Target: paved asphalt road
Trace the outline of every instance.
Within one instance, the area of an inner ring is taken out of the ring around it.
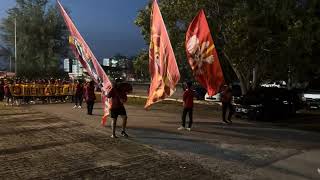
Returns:
[[[233,125],[225,125],[216,117],[206,117],[198,115],[195,109],[195,122],[191,132],[185,131],[176,131],[180,123],[181,109],[175,110],[175,105],[167,105],[159,107],[155,107],[150,111],[146,111],[140,106],[127,105],[127,110],[129,118],[128,131],[130,139],[153,147],[169,154],[178,156],[186,160],[203,166],[217,174],[229,176],[233,179],[274,179],[281,180],[290,179],[294,180],[315,179],[320,179],[320,175],[317,170],[320,168],[320,147],[319,143],[320,137],[319,133],[291,129],[283,127],[278,127],[268,123],[251,122],[243,120],[235,120]],[[71,104],[57,104],[53,105],[38,105],[30,106],[31,109],[60,117],[62,119],[69,119],[80,122],[97,129],[100,128],[100,119],[102,114],[102,110],[100,104],[96,104],[93,116],[87,116],[84,109],[73,109]],[[110,128],[106,126],[105,131],[110,134]],[[109,135],[104,138],[108,139]]]

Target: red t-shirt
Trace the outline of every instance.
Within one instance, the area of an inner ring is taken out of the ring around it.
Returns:
[[[187,89],[184,93],[183,97],[184,107],[185,108],[193,108],[193,101],[194,95],[194,91],[190,89]]]
[[[222,94],[222,102],[225,103],[231,103],[232,101],[232,91],[230,89],[226,89]]]
[[[5,85],[4,88],[4,95],[7,97],[11,96],[11,94],[9,85]]]
[[[122,93],[118,90],[114,88],[109,92],[109,93],[107,97],[110,98],[111,98],[111,109],[115,109],[123,107],[123,103],[127,101],[127,95],[124,93]]]
[[[95,101],[96,99],[95,94],[94,87],[90,86],[87,86],[85,91],[85,95],[86,101]]]
[[[83,95],[84,88],[81,84],[77,84],[76,89],[76,95]]]

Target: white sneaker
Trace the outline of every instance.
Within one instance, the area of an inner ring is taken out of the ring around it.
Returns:
[[[186,128],[186,130],[191,131],[191,128]]]
[[[119,137],[115,136],[117,135],[111,135],[111,138],[115,138],[114,139]]]
[[[184,130],[185,128],[181,126],[181,127],[178,128],[178,130]]]
[[[83,108],[81,107],[83,106],[78,106],[79,109]]]
[[[77,108],[76,104],[73,108],[73,109]]]

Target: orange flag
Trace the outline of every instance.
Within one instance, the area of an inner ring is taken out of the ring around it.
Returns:
[[[104,107],[104,115],[102,119],[102,125],[105,125],[107,116],[109,115],[109,106],[108,99],[104,96],[111,90],[112,86],[112,85],[108,77],[96,58],[83,38],[68,15],[59,1],[57,0],[61,13],[68,28],[70,32],[69,42],[72,49],[76,57],[87,71],[91,78],[98,84],[102,91],[102,99]]]
[[[151,18],[152,22],[151,27],[151,39],[149,51],[149,69],[151,77],[151,82],[150,86],[148,99],[146,103],[145,108],[149,108],[153,104],[171,96],[175,92],[175,88],[180,78],[180,74],[178,68],[173,50],[170,41],[160,10],[156,0],[154,0],[152,10]]]
[[[202,9],[197,16],[193,20],[188,29],[186,36],[186,51],[189,63],[196,79],[203,87],[207,89],[209,95],[212,96],[218,93],[220,89],[224,82],[224,78],[223,73],[215,47],[210,31],[205,15],[204,11]]]

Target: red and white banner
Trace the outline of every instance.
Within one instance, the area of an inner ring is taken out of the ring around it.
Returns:
[[[149,92],[148,99],[146,103],[145,108],[149,108],[153,104],[171,96],[175,91],[176,85],[180,78],[180,74],[178,68],[173,50],[171,44],[163,19],[158,5],[156,0],[154,0],[152,10],[151,18],[152,22],[151,27],[151,38],[149,52],[149,69],[151,77],[151,82]]]
[[[212,96],[218,93],[221,87],[224,83],[224,78],[222,69],[219,60],[212,37],[210,31],[206,18],[205,14],[202,9],[197,16],[193,20],[188,29],[186,36],[186,51],[189,63],[196,79],[203,87],[207,89],[208,95]]]
[[[102,92],[102,97],[104,105],[104,111],[105,111],[102,123],[104,125],[106,121],[106,117],[108,116],[109,112],[109,104],[107,98],[103,97],[112,89],[112,85],[108,77],[87,44],[75,26],[71,19],[68,15],[59,1],[57,0],[57,2],[61,11],[61,13],[68,28],[70,32],[69,42],[72,49],[76,57],[87,71],[88,73],[95,82],[100,86],[103,93]]]

